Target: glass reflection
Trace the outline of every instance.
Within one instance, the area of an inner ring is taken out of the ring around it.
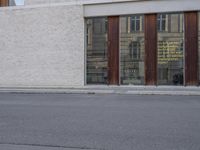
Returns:
[[[87,50],[87,84],[106,84],[107,82],[107,62],[108,64],[107,55],[107,18],[93,18],[89,19],[86,19],[87,32],[86,36]]]
[[[15,6],[24,5],[24,0],[9,0],[9,6]]]
[[[183,85],[184,78],[183,71],[183,58],[184,54],[183,45],[184,30],[183,25],[183,14],[158,14],[158,21],[157,19],[158,27],[158,57],[157,55],[158,61],[158,84],[161,85]]]
[[[127,85],[131,84],[135,85],[139,85],[144,84],[144,35],[143,28],[144,16],[142,15],[134,15],[130,16],[126,16],[120,17],[120,56],[121,54],[120,61],[120,67],[121,73],[120,71],[121,77],[121,84]]]

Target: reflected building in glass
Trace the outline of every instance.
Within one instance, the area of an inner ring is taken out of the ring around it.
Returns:
[[[184,50],[183,46],[184,40],[184,35],[183,22],[184,24],[183,14],[158,14],[157,17],[157,21],[158,41],[158,50],[157,54],[158,66],[158,84],[161,85],[183,85],[184,79]]]
[[[95,18],[91,19],[87,19],[86,21],[87,29],[87,35],[86,39],[87,45],[87,83],[92,84],[107,84],[107,69],[108,65],[107,50],[107,18]]]
[[[120,17],[120,76],[121,74],[120,80],[122,85],[144,85],[144,26],[143,28],[144,20],[144,16],[142,15],[132,15],[130,16],[126,16]]]
[[[157,77],[156,81],[157,85],[184,85],[185,79],[185,50],[184,46],[185,41],[184,38],[185,34],[184,29],[184,13],[157,13],[156,16],[156,25],[157,39],[154,39],[157,41],[156,52],[157,50],[156,63]],[[119,17],[119,44],[119,50],[115,50],[119,52],[119,73],[119,85],[145,85],[145,76],[149,75],[144,73],[146,69],[145,62],[146,53],[145,50],[145,31],[144,27],[145,21],[144,22],[145,15],[140,15],[128,15]],[[92,18],[86,19],[87,29],[87,84],[108,84],[108,70],[110,69],[108,66],[108,60],[110,59],[107,52],[112,50],[108,48],[109,41],[108,36],[109,33],[108,28],[108,18],[104,17],[105,18]]]

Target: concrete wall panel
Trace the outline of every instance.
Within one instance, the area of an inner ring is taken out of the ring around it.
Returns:
[[[80,86],[84,85],[84,25],[83,10],[82,6],[75,5],[73,6],[63,6],[39,8],[21,9],[12,9],[12,8],[0,10],[0,83],[0,87],[46,87],[57,86],[61,87]]]
[[[113,3],[120,2],[135,1],[145,1],[143,0],[25,0],[25,5],[32,5],[45,4],[60,3],[65,3],[80,4],[89,4],[104,3]]]

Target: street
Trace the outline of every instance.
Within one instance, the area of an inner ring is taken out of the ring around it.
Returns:
[[[0,93],[0,150],[200,150],[200,96],[171,96],[149,95],[130,95],[108,94],[28,94]]]

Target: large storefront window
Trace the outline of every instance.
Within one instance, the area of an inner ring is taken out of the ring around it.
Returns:
[[[158,14],[158,58],[158,84],[161,85],[183,85],[184,79],[184,67],[183,69],[184,63],[184,47],[184,38],[184,28],[183,23],[184,25],[184,19],[183,14]]]
[[[139,85],[144,84],[144,35],[143,28],[144,20],[144,16],[140,15],[131,15],[133,16],[128,16],[120,17],[120,66],[121,84],[122,84],[129,85],[127,84]]]
[[[107,55],[107,18],[94,18],[90,19],[86,19],[87,29],[86,33],[87,53],[87,84],[106,84],[107,82],[107,62],[108,64]]]

